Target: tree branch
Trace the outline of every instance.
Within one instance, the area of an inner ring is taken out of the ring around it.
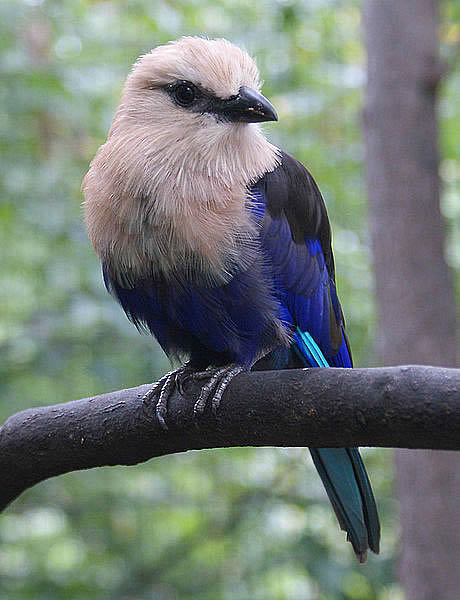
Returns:
[[[244,373],[235,378],[224,395],[217,417],[207,410],[197,426],[193,419],[193,404],[201,385],[193,382],[183,398],[176,392],[169,403],[168,431],[160,430],[153,404],[143,402],[142,397],[150,386],[146,385],[56,405],[25,410],[10,417],[0,429],[0,511],[27,488],[47,478],[75,470],[118,464],[131,465],[159,456],[194,449],[239,446],[314,446],[318,447],[369,446],[444,449],[460,449],[460,370],[434,367],[405,366],[401,367],[362,369],[313,369]]]

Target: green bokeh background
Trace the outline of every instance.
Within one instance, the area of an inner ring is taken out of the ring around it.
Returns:
[[[361,2],[328,0],[180,1],[3,0],[0,6],[0,228],[1,250],[0,289],[0,420],[23,408],[61,402],[156,380],[170,365],[154,341],[138,334],[104,290],[98,261],[88,242],[82,221],[80,183],[96,150],[105,139],[125,76],[138,54],[185,33],[229,38],[255,55],[265,83],[264,92],[276,106],[281,120],[264,128],[270,139],[308,165],[323,191],[332,223],[340,294],[357,366],[378,365],[375,307],[366,214],[364,146],[360,127],[365,79],[365,55],[361,39]],[[391,451],[364,450],[382,516],[383,532],[382,553],[360,567],[337,524],[306,452],[301,449],[234,449],[189,453],[157,459],[141,466],[109,468],[71,474],[44,482],[24,494],[0,518],[0,600],[148,600],[311,600],[397,600],[403,597],[394,577],[398,553],[397,509],[392,488]],[[443,196],[442,208],[447,221],[447,257],[453,268],[459,264],[460,182],[460,75],[453,69],[443,88],[440,104]],[[450,58],[460,37],[460,8],[454,1],[442,3],[441,43],[443,56]]]

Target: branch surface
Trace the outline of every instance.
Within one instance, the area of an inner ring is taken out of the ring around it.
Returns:
[[[142,399],[150,384],[56,405],[29,409],[11,416],[0,429],[0,511],[27,488],[47,478],[75,470],[116,464],[131,465],[159,456],[195,449],[240,446],[295,446],[330,447],[369,446],[460,450],[460,370],[436,367],[404,366],[399,367],[363,369],[309,369],[244,373],[235,378],[225,393],[216,416],[206,410],[198,425],[193,420],[193,406],[201,385],[192,383],[183,397],[176,391],[171,399],[167,418],[168,430],[162,431],[156,418],[153,404]]]

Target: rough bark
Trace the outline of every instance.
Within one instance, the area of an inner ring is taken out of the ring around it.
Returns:
[[[444,234],[439,203],[439,162],[436,102],[439,81],[443,71],[439,59],[437,30],[438,2],[434,0],[368,0],[365,9],[365,32],[368,55],[368,81],[365,118],[371,232],[375,265],[377,295],[380,323],[380,350],[385,365],[412,362],[450,366],[455,366],[455,309],[452,282],[443,254]],[[460,520],[458,516],[458,496],[460,472],[460,457],[449,453],[400,451],[396,453],[397,478],[402,531],[401,578],[408,600],[457,599],[460,588]]]
[[[170,400],[167,432],[160,428],[152,403],[142,400],[148,385],[57,405],[26,410],[10,417],[0,429],[0,510],[27,488],[49,477],[75,470],[107,465],[135,464],[153,457],[194,449],[237,446],[373,446],[460,449],[460,370],[410,366],[382,369],[315,369],[249,373],[239,375],[230,385],[215,416],[207,410],[196,424],[192,410],[201,385],[194,383],[183,397],[176,392]]]

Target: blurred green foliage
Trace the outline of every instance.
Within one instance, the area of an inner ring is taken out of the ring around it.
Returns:
[[[265,127],[268,137],[310,167],[326,198],[333,227],[339,287],[357,365],[376,365],[376,322],[366,216],[363,164],[364,153],[360,122],[366,62],[360,36],[361,4],[356,0],[280,0],[264,1],[158,0],[102,1],[80,0],[3,0],[0,6],[1,87],[0,92],[0,217],[2,260],[0,276],[0,419],[27,407],[61,402],[154,380],[170,366],[153,340],[139,335],[104,290],[98,261],[88,242],[81,217],[80,183],[97,148],[104,141],[125,77],[138,54],[185,33],[227,37],[256,56],[265,82],[264,91],[278,109],[281,122]],[[394,576],[397,542],[389,451],[365,452],[383,519],[382,554],[359,567],[336,522],[320,483],[302,449],[223,449],[165,457],[137,467],[122,467],[71,474],[45,482],[24,494],[0,518],[0,599],[11,600],[105,599],[134,600],[259,600],[396,600],[402,597]],[[452,266],[458,266],[460,208],[459,171],[460,76],[453,70],[444,88],[440,105],[442,146],[443,210],[448,222],[448,257]],[[460,37],[460,8],[454,1],[442,3],[442,53],[449,60]]]

